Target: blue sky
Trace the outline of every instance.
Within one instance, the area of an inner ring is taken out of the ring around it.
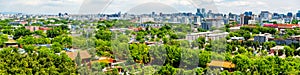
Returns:
[[[31,14],[56,14],[60,12],[65,12],[73,14],[99,13],[114,13],[119,11],[131,13],[150,13],[151,11],[162,12],[195,12],[197,8],[205,8],[213,10],[214,12],[227,13],[231,12],[240,14],[246,11],[253,11],[254,13],[258,13],[261,11],[267,10],[271,12],[285,13],[290,12],[297,12],[300,8],[298,0],[0,0],[0,12],[19,12]]]

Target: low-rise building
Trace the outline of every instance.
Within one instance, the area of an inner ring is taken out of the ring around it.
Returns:
[[[230,27],[229,30],[232,31],[236,31],[240,30],[240,26],[236,26],[238,27]]]
[[[26,26],[24,27],[32,32],[36,31],[41,30],[45,32],[48,30],[51,30],[51,28],[38,26]]]
[[[78,52],[79,52],[81,60],[82,60],[82,63],[86,63],[91,64],[89,63],[91,59],[90,60],[91,56],[88,52],[87,50],[81,50],[83,51],[80,51],[76,52],[78,51],[72,52],[66,52],[66,53],[72,60],[76,60],[75,59],[78,55],[77,56]]]
[[[272,35],[268,33],[264,33],[266,34],[259,34],[255,36],[254,37],[254,41],[256,42],[263,43],[268,41],[268,38],[272,37]]]
[[[284,52],[284,46],[277,46],[270,48],[270,52],[268,53],[273,54],[280,56],[282,56]]]
[[[201,28],[206,30],[210,30],[212,27],[221,28],[219,27],[224,27],[224,20],[222,19],[205,19],[205,21],[201,22]]]
[[[213,32],[200,32],[198,33],[192,33],[187,35],[186,38],[188,40],[195,40],[199,38],[200,37],[205,37]]]
[[[218,40],[223,38],[226,39],[226,37],[230,34],[228,32],[224,32],[222,33],[216,33],[207,35],[206,39],[209,40]]]
[[[229,39],[234,40],[245,40],[244,37],[232,37]]]
[[[235,67],[235,64],[231,63],[233,62],[221,61],[216,61],[214,60],[207,64],[207,66],[209,66],[211,68],[220,68],[220,70],[228,70],[229,72],[233,72]]]
[[[13,22],[8,23],[11,25],[24,25],[29,23],[26,21],[21,20],[17,20]]]
[[[4,45],[7,47],[14,47],[18,48],[19,46],[17,41],[12,39],[7,40],[9,41],[4,42]]]

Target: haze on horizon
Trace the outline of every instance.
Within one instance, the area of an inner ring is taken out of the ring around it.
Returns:
[[[64,13],[77,14],[86,14],[109,13],[125,12],[142,13],[151,13],[152,11],[159,12],[168,13],[176,11],[179,12],[190,12],[195,13],[197,8],[206,8],[208,12],[208,10],[213,10],[213,12],[226,13],[226,14],[230,12],[238,14],[242,13],[246,11],[251,11],[257,14],[261,11],[267,11],[281,13],[286,14],[287,12],[291,12],[295,13],[299,10],[300,6],[298,4],[298,0],[291,0],[287,1],[281,0],[261,0],[257,1],[249,0],[134,0],[136,1],[128,0],[123,0],[119,1],[115,0],[0,0],[0,12],[17,12],[31,14],[56,14],[60,12]]]

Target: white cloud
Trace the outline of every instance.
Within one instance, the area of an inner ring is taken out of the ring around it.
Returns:
[[[211,9],[216,12],[221,12],[226,13],[230,12],[237,13],[242,13],[245,11],[252,11],[257,13],[263,10],[268,10],[272,12],[286,13],[291,11],[293,12],[297,12],[297,11],[300,7],[298,4],[298,0],[287,0],[289,1],[283,0],[113,0],[109,6],[105,6],[112,0],[4,0],[0,0],[0,12],[6,12],[4,11],[13,12],[36,13],[51,13],[55,14],[59,12],[80,13],[88,12],[91,13],[100,13],[98,12],[114,13],[120,11],[125,12],[137,6],[142,5],[146,3],[152,2],[161,3],[165,5],[167,5],[180,11],[195,12],[196,8],[204,8]],[[105,11],[104,10],[105,7],[107,7]],[[154,5],[152,6],[156,6],[158,5]],[[146,10],[148,9],[144,9],[142,10]]]
[[[236,0],[234,1],[225,1],[216,3],[218,8],[221,12],[226,12],[226,13],[230,12],[239,13],[243,13],[245,11],[252,11],[256,13],[257,14],[261,12],[259,11],[263,11],[266,10],[272,12],[284,13],[284,14],[288,12],[296,12],[300,6],[298,5],[297,4],[298,0],[287,0],[289,1],[281,0],[255,0],[257,1],[251,0]]]

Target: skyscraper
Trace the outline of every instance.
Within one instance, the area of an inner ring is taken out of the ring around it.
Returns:
[[[207,16],[205,17],[211,17],[212,15],[212,10],[210,10],[207,12]]]
[[[252,16],[252,11],[248,11],[250,12],[244,12],[244,15],[247,16]]]
[[[292,16],[293,18],[293,13],[292,12],[288,12],[287,15],[287,17],[291,18]]]
[[[61,13],[58,14],[59,18],[60,17],[64,15]]]
[[[249,13],[248,12],[244,12],[245,17],[246,16],[249,16]]]
[[[200,8],[198,8],[196,14],[196,16],[201,16],[199,17],[204,18],[203,13],[202,13]],[[203,10],[202,9],[202,11],[203,11]]]
[[[296,17],[299,18],[300,18],[300,10],[296,13]]]
[[[200,13],[201,12],[199,7],[198,9],[197,7],[197,13]]]
[[[272,18],[272,19],[276,19],[280,18],[280,15],[277,13],[273,13]]]
[[[252,11],[249,11],[249,15],[252,16],[253,15]]]
[[[260,19],[263,20],[270,20],[272,16],[272,14],[268,11],[261,11],[260,15],[259,16]]]
[[[205,16],[206,18],[206,12],[205,8],[202,8],[201,12],[204,18]]]

